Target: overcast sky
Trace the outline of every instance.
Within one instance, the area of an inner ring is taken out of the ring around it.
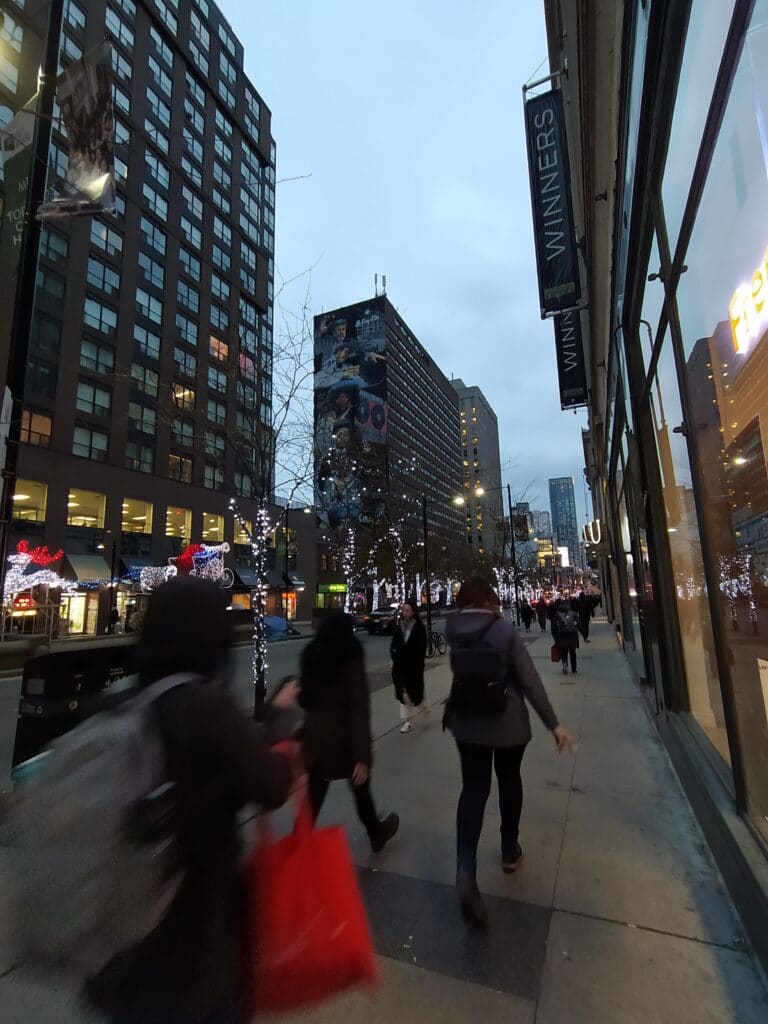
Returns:
[[[526,488],[533,508],[549,508],[547,478],[573,475],[580,521],[585,512],[580,429],[586,415],[559,411],[552,323],[540,321],[520,88],[546,57],[543,0],[417,0],[388,0],[220,0],[221,8],[245,46],[245,71],[271,110],[278,151],[277,179],[311,176],[277,185],[276,275],[288,280],[310,267],[313,312],[363,300],[374,294],[374,273],[387,275],[387,295],[444,372],[480,386],[499,417],[501,457],[514,467],[509,477],[516,494]],[[283,301],[298,307],[306,289],[304,282],[283,293]]]

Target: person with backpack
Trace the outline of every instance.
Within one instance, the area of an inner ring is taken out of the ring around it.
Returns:
[[[552,633],[555,644],[561,657],[563,674],[568,674],[568,660],[570,656],[571,669],[573,674],[577,674],[577,658],[576,651],[579,646],[579,616],[572,608],[569,599],[561,601],[552,621]]]
[[[587,596],[584,591],[581,591],[575,603],[575,610],[578,616],[579,622],[579,630],[586,643],[591,643],[589,637],[590,625],[590,621],[594,614],[594,605],[591,597]]]
[[[150,594],[136,655],[141,690],[148,695],[161,691],[148,708],[158,726],[172,790],[165,812],[173,821],[181,880],[172,902],[156,928],[137,944],[113,957],[86,985],[89,999],[119,1024],[245,1024],[248,949],[247,896],[240,867],[241,847],[238,814],[247,803],[271,810],[285,803],[294,775],[289,757],[269,751],[270,744],[293,735],[298,714],[291,710],[297,687],[285,687],[269,712],[267,726],[244,716],[228,691],[228,662],[231,641],[230,624],[223,592],[212,583],[190,576],[177,576]],[[112,913],[131,913],[124,893],[114,892]]]
[[[401,621],[395,628],[390,647],[392,662],[392,675],[396,696],[400,704],[401,733],[409,733],[412,729],[412,718],[414,714],[424,710],[424,669],[427,646],[426,630],[421,620],[416,602],[408,599],[401,607]]]
[[[331,781],[347,779],[352,790],[358,816],[367,831],[373,852],[379,853],[399,829],[399,816],[395,814],[379,817],[370,789],[372,758],[369,690],[362,645],[355,636],[352,617],[337,609],[324,617],[315,637],[302,651],[299,702],[305,713],[302,741],[308,772],[309,800],[316,820],[319,815]]]
[[[534,616],[534,611],[526,598],[523,598],[520,607],[520,615],[527,634],[530,633],[530,629]]]
[[[525,750],[532,736],[526,700],[531,704],[548,730],[552,732],[558,751],[573,747],[573,739],[558,720],[525,645],[513,624],[502,618],[498,597],[486,579],[475,577],[464,581],[457,596],[458,613],[449,620],[447,627],[453,682],[447,703],[444,724],[453,734],[461,760],[462,788],[457,811],[457,889],[462,913],[468,921],[480,928],[487,927],[487,915],[476,881],[477,848],[482,829],[485,806],[491,789],[491,772],[494,767],[498,783],[501,821],[501,868],[506,874],[516,871],[524,857],[518,836],[523,797],[520,769]]]

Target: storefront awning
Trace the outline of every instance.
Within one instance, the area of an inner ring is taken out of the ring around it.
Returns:
[[[289,573],[287,575],[287,581],[282,571],[276,570],[270,570],[267,574],[267,579],[270,587],[274,589],[285,590],[286,588],[291,589],[303,589],[307,586],[304,581],[296,575]]]
[[[66,554],[66,560],[71,573],[78,582],[84,582],[101,579],[109,581],[112,577],[111,570],[102,556],[93,554]]]
[[[141,556],[121,556],[121,563],[123,568],[126,573],[135,572],[140,572],[140,570],[153,564],[149,557]]]
[[[249,567],[235,567],[234,571],[236,583],[240,586],[253,589],[259,586],[259,579],[256,573]]]

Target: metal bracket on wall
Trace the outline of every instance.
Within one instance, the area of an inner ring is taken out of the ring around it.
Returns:
[[[688,428],[685,422],[682,422],[681,424],[673,428],[673,433],[680,434],[687,438],[688,436]]]

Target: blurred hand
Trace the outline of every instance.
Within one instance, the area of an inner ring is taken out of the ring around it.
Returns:
[[[298,700],[301,688],[297,679],[292,678],[283,685],[272,700],[273,707],[284,709],[295,706]]]
[[[557,748],[558,752],[569,750],[575,753],[577,746],[571,734],[562,725],[558,725],[553,731],[553,735]]]
[[[363,785],[368,779],[369,772],[367,764],[361,763],[357,763],[354,768],[351,778],[352,784],[356,787]]]

